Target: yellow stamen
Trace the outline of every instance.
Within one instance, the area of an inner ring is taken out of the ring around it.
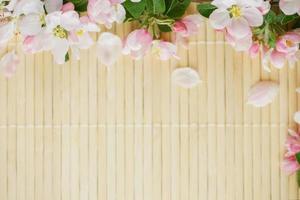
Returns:
[[[152,54],[158,56],[162,53],[161,52],[160,48],[156,47],[153,47],[152,50]]]
[[[76,32],[77,36],[83,36],[84,32],[84,31],[85,30],[81,29],[77,31]]]
[[[236,5],[233,5],[229,10],[230,14],[233,18],[237,18],[241,16],[242,15],[241,10],[241,8]]]
[[[67,38],[67,31],[62,27],[58,25],[58,26],[53,29],[53,32],[54,36],[58,37],[59,38],[63,38],[61,39],[66,38]]]
[[[40,21],[41,25],[44,25],[42,26],[46,25],[45,15],[40,15]]]
[[[288,47],[292,47],[294,44],[292,41],[288,40],[286,40],[286,44]]]

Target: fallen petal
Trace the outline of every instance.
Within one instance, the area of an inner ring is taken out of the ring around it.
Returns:
[[[9,52],[2,57],[0,61],[0,68],[3,74],[8,78],[12,77],[15,73],[17,66],[19,63],[19,59],[17,55],[16,56],[15,51],[10,51],[12,52]]]
[[[108,32],[105,32],[100,35],[100,36],[97,43],[97,53],[98,57],[103,64],[107,66],[111,66],[114,65],[117,60],[121,55],[122,49],[122,43],[121,39],[117,36],[113,34]]]
[[[271,81],[261,81],[252,86],[248,93],[248,101],[247,103],[254,106],[255,107],[263,107],[271,103],[279,92],[279,84],[275,82]]]
[[[298,123],[299,125],[300,123],[300,111],[299,111],[295,113],[294,116],[294,121]]]
[[[175,69],[172,73],[172,82],[177,85],[184,88],[191,88],[196,86],[201,82],[200,77],[198,73],[198,72],[191,68],[187,67],[185,68],[181,68]]]

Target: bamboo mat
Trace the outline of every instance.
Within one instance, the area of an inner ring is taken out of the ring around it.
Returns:
[[[62,66],[53,64],[51,56],[47,53],[35,55],[21,55],[21,64],[15,77],[7,80],[0,76],[0,200],[159,200],[295,200],[300,198],[294,175],[288,179],[280,169],[280,163],[283,152],[283,145],[288,128],[297,128],[291,117],[300,103],[295,91],[296,86],[300,86],[300,66],[292,68],[286,67],[279,71],[274,69],[271,73],[265,73],[260,65],[260,58],[250,59],[247,54],[237,53],[223,41],[223,35],[214,31],[205,23],[198,36],[193,38],[188,50],[180,49],[179,54],[183,58],[179,61],[162,62],[149,56],[143,60],[135,61],[128,57],[124,57],[113,67],[109,70],[97,62],[94,49],[82,52],[80,62],[72,61]],[[259,79],[280,81],[280,94],[270,106],[262,109],[255,109],[244,103],[249,87]],[[170,75],[175,68],[189,66],[199,71],[203,81],[202,85],[190,90],[181,89],[171,84]],[[114,30],[121,35],[126,35],[132,28],[128,25],[116,26]]]

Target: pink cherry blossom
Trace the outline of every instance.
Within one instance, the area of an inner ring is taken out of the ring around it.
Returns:
[[[171,43],[166,41],[156,40],[154,41],[153,42],[152,49],[152,53],[153,53],[159,57],[162,61],[168,60],[173,57],[177,59],[179,59],[179,58],[176,53],[177,53],[177,49],[176,45],[175,45]]]
[[[251,58],[253,58],[257,56],[259,52],[260,48],[260,44],[256,42],[254,42],[251,46],[249,50],[249,54]]]
[[[294,32],[289,32],[287,33],[281,37],[279,39],[276,44],[276,49],[277,51],[285,54],[287,59],[293,59],[298,51],[299,51],[300,37],[300,33]]]
[[[295,157],[296,156],[292,156],[290,157],[285,157],[282,163],[282,169],[289,175],[290,175],[296,172],[300,169],[300,166]]]
[[[65,4],[64,4],[61,9],[62,12],[65,12],[74,10],[75,8],[74,4],[70,2],[69,2]]]
[[[200,27],[203,21],[203,18],[199,15],[189,15],[178,21],[176,21],[173,27],[173,31],[183,37],[188,37],[197,34]]]
[[[300,14],[300,1],[298,0],[280,0],[279,5],[280,9],[287,15],[294,15],[292,14],[298,13],[299,16]]]
[[[230,34],[229,32],[225,32],[225,38],[228,43],[233,47],[234,47],[236,51],[248,51],[250,49],[253,42],[252,39],[252,33],[250,33],[244,37],[240,38],[241,37],[235,37],[235,36]]]
[[[284,53],[280,52],[275,49],[271,51],[270,57],[270,61],[273,66],[279,69],[280,69],[284,66],[286,59],[286,55]]]
[[[199,15],[195,14],[196,15],[189,15],[180,20],[176,21],[173,26],[173,30],[176,34],[176,43],[180,44],[186,48],[188,47],[188,40],[187,38],[193,35],[196,35],[203,22],[203,18]]]
[[[23,44],[23,50],[27,53],[35,53],[39,52],[43,50],[44,44],[43,42],[45,39],[42,34],[39,34],[35,36],[28,36],[24,39]]]
[[[120,23],[124,21],[126,13],[125,9],[121,3],[125,1],[123,0],[89,0],[87,9],[88,15],[92,21],[96,22],[100,24],[104,24],[107,28],[111,28],[113,23],[115,22]]]
[[[262,0],[260,5],[257,6],[257,7],[262,14],[264,15],[268,13],[270,11],[271,7],[270,1],[266,1]]]
[[[19,59],[17,55],[16,56],[15,51],[11,51],[4,55],[0,61],[0,68],[4,75],[8,78],[12,77],[15,74],[17,66],[19,63]]]
[[[256,4],[252,3],[252,1],[236,0],[226,1],[215,0],[211,3],[218,7],[209,17],[209,21],[211,25],[214,29],[222,29],[226,28],[229,34],[236,38],[243,38],[251,34],[251,27],[257,27],[263,24],[263,15],[258,8]]]
[[[62,13],[61,11],[57,11],[51,13],[46,16],[46,34],[49,40],[50,41],[45,44],[47,46],[43,47],[47,50],[51,50],[52,53],[57,64],[63,64],[65,61],[65,56],[67,53],[71,44],[70,45],[69,36],[70,32],[71,32],[77,29],[80,25],[80,21],[78,13],[74,11],[69,11]]]
[[[123,53],[127,55],[129,54],[135,59],[139,59],[143,57],[149,50],[151,47],[152,41],[153,41],[152,37],[149,32],[145,29],[137,29],[129,34],[126,39],[124,48],[123,49]]]
[[[285,145],[286,151],[285,156],[290,157],[290,156],[294,156],[298,153],[300,152],[300,134],[291,130],[290,129],[289,134],[286,139]]]
[[[279,68],[279,69],[283,67],[287,59],[291,64],[295,62],[299,59],[299,54],[300,34],[297,32],[289,32],[277,39],[276,45],[274,49],[264,49],[263,54],[265,62],[266,64],[268,60],[269,60],[274,67]]]
[[[285,143],[286,152],[284,156],[284,159],[282,165],[283,170],[287,172],[289,174],[291,174],[299,170],[300,168],[300,166],[296,158],[296,154],[300,152],[300,137],[299,133],[293,132],[295,131],[290,130]]]

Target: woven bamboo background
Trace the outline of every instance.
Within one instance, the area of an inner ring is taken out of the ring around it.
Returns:
[[[192,39],[188,50],[180,49],[179,54],[183,58],[179,61],[162,62],[149,56],[143,60],[135,61],[128,57],[124,57],[113,67],[109,70],[97,62],[94,49],[82,52],[80,61],[72,61],[62,66],[53,64],[52,58],[48,53],[33,55],[21,55],[21,62],[16,75],[10,80],[0,77],[0,200],[160,200],[293,200],[300,199],[300,193],[297,189],[294,176],[288,178],[280,169],[280,163],[283,152],[283,145],[288,128],[296,128],[291,116],[300,104],[300,100],[295,92],[296,86],[300,86],[300,66],[292,68],[286,67],[279,71],[274,69],[270,74],[262,70],[259,58],[251,59],[245,54],[236,52],[229,46],[224,43],[222,34],[214,32],[206,23],[198,35]],[[259,79],[270,80],[278,80],[280,84],[280,94],[270,106],[262,109],[255,109],[245,104],[248,88]],[[200,86],[190,90],[181,89],[171,84],[170,75],[175,68],[189,66],[199,71],[203,82]],[[123,36],[130,32],[131,24],[115,26],[114,31]]]

